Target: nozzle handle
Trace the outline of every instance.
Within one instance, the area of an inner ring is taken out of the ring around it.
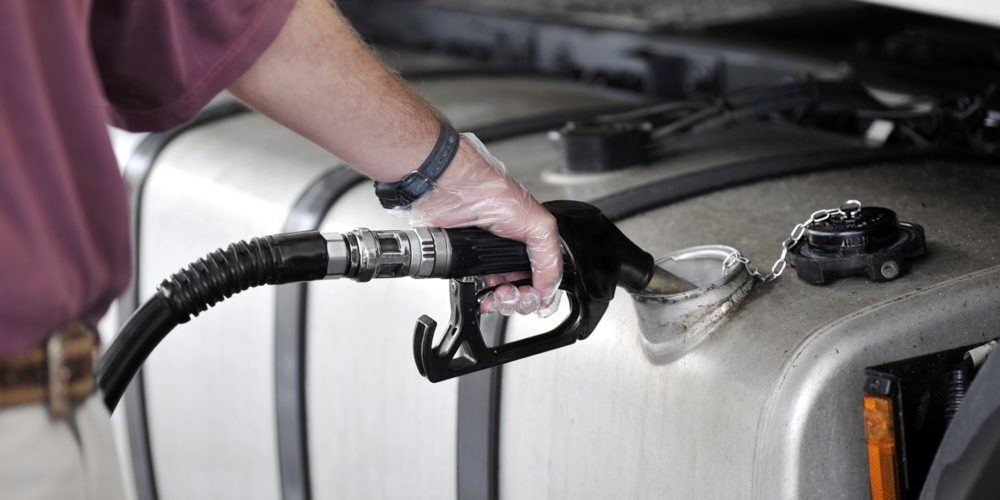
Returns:
[[[495,366],[574,343],[587,337],[596,327],[614,296],[616,286],[620,284],[631,291],[642,289],[650,281],[655,267],[652,256],[634,244],[594,206],[574,201],[551,201],[543,204],[556,218],[563,252],[564,273],[560,288],[566,293],[570,308],[570,315],[553,330],[497,346],[489,346],[484,342],[480,328],[479,298],[490,290],[477,280],[463,279],[473,276],[526,270],[530,268],[523,244],[504,239],[478,229],[448,230],[449,255],[448,275],[451,279],[451,321],[438,342],[434,343],[436,323],[429,317],[421,317],[414,331],[414,357],[420,373],[434,382]]]
[[[485,230],[477,228],[445,229],[449,245],[449,264],[446,278],[457,278],[531,270],[530,264],[525,245],[521,242],[499,237]]]
[[[572,271],[567,257],[572,254],[579,263],[587,267],[587,276],[590,280],[607,281],[620,284],[632,292],[640,291],[652,278],[654,266],[653,257],[635,244],[596,208],[585,203],[568,201],[554,201],[543,204],[557,218],[565,266],[564,273]],[[445,277],[454,279],[466,277],[522,271],[532,271],[525,245],[518,241],[506,239],[479,228],[444,229],[448,242],[449,263]],[[602,283],[601,288],[608,287]]]

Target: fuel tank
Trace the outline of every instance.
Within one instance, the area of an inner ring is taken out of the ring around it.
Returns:
[[[847,277],[824,287],[807,284],[789,272],[773,282],[755,286],[691,347],[668,360],[650,356],[641,328],[643,309],[621,288],[594,334],[571,346],[511,363],[485,381],[465,378],[430,384],[416,372],[412,351],[413,322],[423,313],[443,320],[449,313],[447,282],[434,280],[334,281],[247,291],[175,330],[150,357],[144,369],[145,415],[129,412],[128,418],[145,422],[148,449],[133,448],[132,464],[148,461],[156,480],[138,476],[136,490],[156,491],[159,499],[242,498],[860,498],[869,494],[860,388],[866,367],[994,338],[1000,321],[1000,227],[997,223],[1000,172],[978,161],[911,157],[889,161],[857,159],[793,176],[768,174],[768,167],[861,146],[857,139],[788,125],[749,122],[691,137],[659,160],[613,172],[573,173],[562,167],[562,153],[547,132],[551,119],[640,103],[643,97],[548,77],[484,75],[470,68],[424,77],[417,87],[462,130],[481,130],[488,147],[539,201],[575,198],[613,209],[625,200],[642,208],[617,217],[625,234],[656,257],[706,245],[733,247],[769,269],[789,231],[816,211],[852,199],[893,209],[903,220],[919,222],[926,231],[927,254],[898,279],[882,283]],[[338,160],[258,114],[241,113],[183,132],[153,157],[138,206],[138,290],[145,299],[161,279],[216,247],[256,235],[313,227],[332,232],[405,225],[379,208],[370,184],[345,173]],[[679,198],[663,194],[689,181],[746,168],[763,169],[760,176]],[[529,337],[559,320],[513,317],[501,328],[507,340]],[[135,146],[123,136],[119,149]]]
[[[324,218],[347,217],[346,224],[401,228],[405,221],[380,213],[369,184],[356,175],[343,175],[340,198],[326,189],[347,171],[339,160],[259,114],[239,111],[232,99],[222,96],[202,114],[210,117],[170,136],[115,133],[115,142],[127,171],[139,163],[132,180],[136,234],[139,296],[148,298],[161,279],[208,250],[248,236],[317,227]],[[155,474],[158,498],[275,498],[281,495],[275,399],[288,394],[275,384],[276,358],[276,333],[290,308],[305,308],[306,303],[285,305],[281,288],[253,290],[176,330],[149,361],[143,371],[146,432],[135,432],[136,415],[130,423],[131,464],[147,462]],[[411,377],[383,379],[389,392],[378,398],[384,404],[410,393],[407,406],[383,405],[393,416],[379,421],[377,405],[358,399],[377,373],[409,372],[413,361],[374,357],[392,369],[357,372],[359,357],[344,365],[332,351],[326,358],[296,357],[291,363],[308,368],[308,389],[314,403],[323,399],[335,404],[309,405],[310,421],[331,423],[330,433],[360,422],[394,444],[386,448],[367,440],[368,430],[358,429],[338,437],[353,439],[354,446],[325,444],[331,437],[314,425],[309,446],[317,471],[327,468],[332,474],[313,474],[319,496],[328,476],[338,481],[332,494],[385,484],[387,496],[405,496],[418,476],[428,485],[420,490],[430,497],[454,487],[447,477],[431,477],[409,465],[432,453],[434,463],[454,465],[454,436],[428,436],[413,447],[401,440],[413,424],[432,425],[454,418],[455,383],[434,386]],[[523,130],[544,131],[547,123],[557,126],[570,116],[637,105],[641,96],[570,82],[530,76],[486,77],[474,66],[457,71],[451,61],[418,56],[419,66],[400,64],[422,78],[415,85],[462,130],[478,131],[485,137],[505,137]],[[329,348],[312,343],[344,340],[390,342],[392,338],[408,344],[407,335],[345,334],[389,330],[394,315],[409,317],[422,310],[448,307],[439,297],[446,292],[446,282],[416,282],[396,280],[402,291],[385,290],[383,284],[332,292],[338,299],[299,318],[312,330],[328,332],[329,339],[309,335],[308,354]],[[356,468],[323,462],[328,457],[375,472],[365,460],[381,460],[408,480],[384,483],[379,474],[359,483]],[[363,313],[339,317],[335,312],[341,304]],[[318,289],[308,294],[311,300],[330,300]],[[148,450],[134,448],[148,438]],[[332,325],[313,324],[337,317]],[[139,480],[137,490],[152,488]],[[316,195],[327,200],[314,206]],[[312,312],[332,311],[320,317]],[[354,451],[333,453],[334,448]]]

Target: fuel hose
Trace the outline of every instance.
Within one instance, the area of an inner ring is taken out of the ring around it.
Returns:
[[[109,410],[114,409],[131,379],[151,352],[174,327],[188,321],[215,304],[235,294],[256,286],[280,284],[322,279],[326,276],[328,262],[327,241],[318,230],[267,236],[231,244],[224,250],[216,250],[174,274],[159,285],[157,292],[136,311],[125,323],[103,357],[98,383],[104,394],[105,403]]]
[[[232,295],[260,285],[273,285],[345,277],[362,283],[377,278],[405,277],[462,279],[470,277],[530,270],[530,263],[524,243],[499,237],[479,228],[446,229],[422,227],[413,229],[377,231],[361,228],[343,234],[312,231],[278,234],[235,243],[210,253],[164,280],[153,295],[126,321],[104,356],[98,382],[109,410],[114,409],[127,386],[146,358],[171,330]],[[666,293],[691,289],[692,285],[655,266],[652,256],[637,246],[595,207],[581,202],[555,201],[544,204],[559,220],[567,276],[575,276],[589,284],[578,291],[586,295],[603,283],[612,288],[619,285],[633,292],[641,290]]]

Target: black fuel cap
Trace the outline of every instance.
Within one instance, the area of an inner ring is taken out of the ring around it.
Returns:
[[[917,224],[898,221],[894,211],[880,207],[864,207],[857,209],[841,210],[822,221],[813,223],[806,227],[803,238],[789,250],[788,263],[795,268],[799,278],[812,284],[823,285],[842,277],[855,276],[867,276],[870,280],[879,282],[893,280],[904,274],[908,267],[907,260],[925,255],[925,240],[923,227]]]

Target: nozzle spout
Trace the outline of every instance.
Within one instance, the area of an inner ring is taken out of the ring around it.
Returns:
[[[697,286],[686,280],[658,266],[654,266],[652,277],[642,291],[643,293],[658,294],[666,295],[680,293],[698,288]]]

